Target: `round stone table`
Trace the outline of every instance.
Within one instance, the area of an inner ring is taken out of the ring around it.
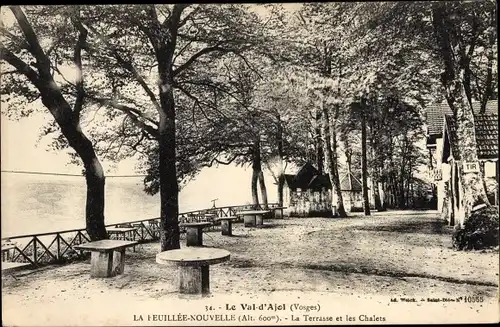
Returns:
[[[179,278],[179,289],[181,293],[188,294],[204,294],[209,293],[209,265],[216,264],[230,260],[230,252],[224,249],[203,247],[190,247],[187,248],[165,251],[156,255],[156,262],[160,264],[171,265],[178,266],[180,271]]]

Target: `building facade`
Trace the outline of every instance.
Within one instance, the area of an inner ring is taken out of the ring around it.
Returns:
[[[336,206],[337,202],[335,194],[332,199],[332,187],[328,174],[321,174],[311,163],[306,163],[295,175],[285,174],[285,181],[283,191],[283,205],[288,208],[284,211],[288,216],[307,217],[329,217],[336,216],[337,212]],[[362,185],[359,179],[355,177],[351,172],[340,176],[340,181],[344,207],[347,212],[356,211],[362,211],[363,205]],[[369,192],[370,203],[373,208],[374,200],[370,187]]]
[[[465,164],[460,160],[456,130],[456,123],[448,105],[442,103],[427,107],[427,122],[428,126],[427,145],[429,152],[429,171],[434,179],[435,195],[437,202],[437,210],[442,213],[443,218],[448,221],[450,225],[463,224],[464,219],[463,194],[463,189],[461,181],[461,174]],[[485,186],[491,204],[498,205],[498,103],[496,99],[488,102],[485,113],[479,113],[479,103],[473,103],[475,128],[475,132],[480,170]]]

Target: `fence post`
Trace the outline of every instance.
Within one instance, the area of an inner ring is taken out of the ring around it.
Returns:
[[[37,242],[38,240],[36,236],[33,239],[33,260],[36,265],[38,260],[37,249]]]
[[[58,232],[56,237],[57,247],[57,259],[60,260],[60,235]]]

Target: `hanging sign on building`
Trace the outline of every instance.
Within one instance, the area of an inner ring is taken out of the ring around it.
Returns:
[[[479,162],[475,161],[477,162],[464,162],[463,167],[463,172],[466,173],[479,172]]]
[[[439,181],[442,180],[442,170],[440,169],[434,169],[433,171],[434,179],[435,181]]]

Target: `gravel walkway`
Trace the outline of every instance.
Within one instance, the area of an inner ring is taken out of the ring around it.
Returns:
[[[369,218],[359,215],[344,219],[308,218],[299,219],[265,220],[265,228],[244,228],[241,223],[233,227],[233,237],[224,237],[218,231],[204,234],[204,245],[227,249],[231,254],[231,261],[210,267],[211,294],[207,297],[185,296],[177,292],[177,273],[175,269],[156,264],[155,255],[159,250],[158,243],[144,244],[134,252],[127,252],[125,274],[109,279],[92,279],[89,275],[89,262],[81,262],[60,266],[52,266],[18,274],[18,280],[3,278],[2,300],[3,325],[161,325],[166,323],[151,320],[151,314],[192,312],[207,313],[207,305],[213,305],[217,314],[226,314],[225,305],[236,305],[240,310],[242,303],[266,303],[270,301],[283,301],[288,308],[275,318],[281,320],[278,324],[311,323],[301,316],[299,321],[291,321],[291,305],[294,301],[302,305],[313,303],[323,307],[318,314],[344,317],[342,323],[361,323],[363,315],[374,318],[383,317],[385,321],[370,321],[370,323],[424,322],[485,322],[498,321],[498,249],[479,252],[456,252],[451,247],[451,229],[443,224],[434,212],[392,212],[376,213]],[[428,298],[460,299],[460,303],[429,302]],[[482,303],[464,303],[464,298],[470,296],[480,298]],[[205,323],[192,321],[168,323],[191,325]],[[277,322],[260,321],[257,314],[255,324],[276,324]],[[404,303],[403,298],[416,298],[419,303]],[[207,322],[233,325],[241,322]],[[355,321],[346,321],[348,313],[355,317]],[[138,321],[140,314],[145,321]],[[398,298],[398,303],[389,301]]]

